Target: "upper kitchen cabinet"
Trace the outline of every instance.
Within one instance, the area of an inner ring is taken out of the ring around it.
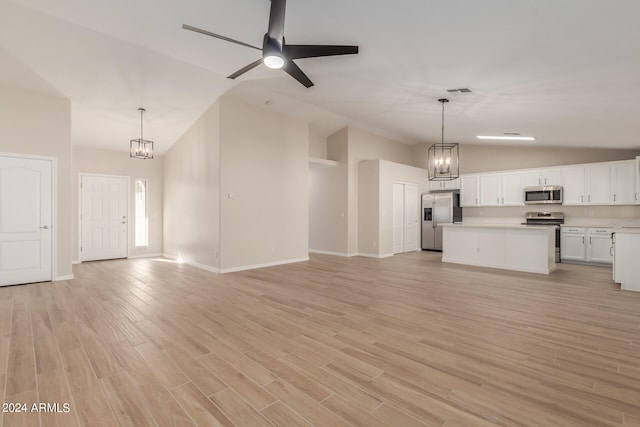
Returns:
[[[637,202],[637,160],[629,160],[627,161],[610,162],[610,166],[611,188],[610,203],[621,205],[630,205]]]
[[[570,166],[563,168],[563,175],[562,179],[563,185],[563,205],[581,205],[585,203],[585,167],[580,165],[578,166]]]
[[[547,169],[541,169],[541,179],[540,184],[545,186],[550,185],[560,186],[563,184],[562,175],[562,169],[558,168],[551,168]]]
[[[506,172],[502,173],[502,197],[501,204],[504,206],[524,206],[524,187],[531,185],[537,185],[537,178],[536,179],[536,184],[527,184],[528,180],[531,176],[531,171],[526,171],[522,172],[518,171]]]
[[[502,174],[498,173],[494,173],[492,174],[484,174],[480,175],[479,186],[479,204],[482,206],[500,206],[502,203],[501,181]]]
[[[524,175],[524,186],[546,186],[550,185],[561,186],[562,184],[562,168],[543,168],[545,169],[523,171]]]
[[[429,191],[437,191],[456,190],[460,188],[460,179],[456,178],[456,179],[444,181],[429,181]]]
[[[479,206],[479,175],[464,175],[459,178],[460,182],[461,204],[462,207],[470,207]]]
[[[610,166],[609,162],[603,162],[594,164],[570,166],[563,168],[563,205],[606,205],[610,204]]]
[[[587,183],[586,189],[587,191],[587,203],[594,205],[605,205],[610,204],[610,192],[611,186],[610,163],[598,163],[596,164],[587,165],[585,168]]]

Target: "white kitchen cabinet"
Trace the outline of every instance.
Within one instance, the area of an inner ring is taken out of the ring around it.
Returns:
[[[585,203],[585,170],[583,166],[569,166],[564,168],[563,169],[563,205],[581,205]]]
[[[626,290],[640,291],[640,264],[638,261],[638,253],[640,253],[640,233],[635,230],[621,230],[615,232],[614,241],[614,282],[621,284],[621,289]]]
[[[611,181],[610,176],[610,164],[606,162],[588,165],[585,167],[586,177],[586,204],[595,205],[608,205],[610,202]]]
[[[460,180],[461,206],[464,207],[470,207],[479,206],[479,197],[478,193],[479,189],[479,175],[464,175],[459,178]]]
[[[526,185],[527,176],[528,172],[521,172],[518,171],[514,172],[508,172],[502,173],[501,179],[502,187],[501,206],[524,206],[524,192],[523,190]]]
[[[429,181],[429,187],[430,191],[438,191],[455,190],[460,188],[460,179],[453,179],[455,180],[439,181]]]
[[[612,234],[613,230],[609,228],[587,228],[586,257],[586,261],[594,263],[611,264],[613,263],[613,249]]]
[[[495,173],[493,174],[484,174],[480,175],[479,186],[479,202],[480,206],[501,206],[501,173]]]
[[[579,227],[561,227],[561,261],[586,261],[586,249],[585,228]]]
[[[636,185],[635,196],[634,196],[636,204],[640,204],[640,156],[637,156],[635,162],[636,162],[636,166],[635,170],[636,174]]]
[[[541,173],[540,185],[552,185],[561,186],[563,181],[562,178],[562,168],[552,168],[554,169],[548,168],[550,169],[541,169],[540,173]]]
[[[611,162],[610,166],[611,186],[610,203],[616,205],[631,205],[636,203],[636,190],[637,174],[636,170],[637,166],[635,160],[629,160],[627,161]]]
[[[606,205],[610,204],[611,185],[610,172],[610,166],[609,162],[605,162],[596,164],[569,166],[563,168],[563,205]]]
[[[540,170],[526,170],[521,172],[523,176],[523,187],[532,186],[540,186],[542,181],[541,172]]]

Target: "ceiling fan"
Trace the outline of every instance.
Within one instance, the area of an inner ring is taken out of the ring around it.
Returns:
[[[314,86],[312,82],[293,60],[296,59],[339,55],[358,54],[358,46],[350,45],[289,45],[284,42],[284,24],[286,0],[271,0],[268,32],[264,35],[262,48],[185,24],[181,25],[183,29],[196,32],[240,45],[262,51],[262,58],[244,67],[230,75],[226,78],[234,79],[263,63],[270,68],[283,70],[307,88]]]

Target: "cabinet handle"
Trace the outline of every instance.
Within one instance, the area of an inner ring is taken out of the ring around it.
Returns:
[[[541,180],[539,177],[538,182],[538,184],[541,185]]]
[[[581,202],[584,202],[584,195],[581,195]]]
[[[498,196],[497,201],[498,206],[500,203],[500,199]]]
[[[616,194],[614,194],[613,199],[615,203],[616,200]]]
[[[591,200],[591,196],[589,194],[588,196],[588,202],[592,201]]]
[[[614,246],[610,247],[610,256],[613,256],[613,247]]]
[[[544,180],[545,184],[546,186],[547,184],[547,180],[546,176]]]
[[[502,204],[504,204],[504,196],[502,199]]]
[[[592,238],[590,235],[589,240],[589,241],[590,246],[592,242]]]
[[[582,243],[584,246],[585,242],[585,239],[583,235],[582,239]]]

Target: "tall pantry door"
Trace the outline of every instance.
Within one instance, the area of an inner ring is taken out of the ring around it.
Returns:
[[[4,156],[0,156],[0,286],[46,281],[52,280],[52,261],[53,177],[52,160]]]
[[[393,183],[393,254],[399,253],[415,251],[419,249],[420,245],[420,226],[418,185],[406,183]]]

